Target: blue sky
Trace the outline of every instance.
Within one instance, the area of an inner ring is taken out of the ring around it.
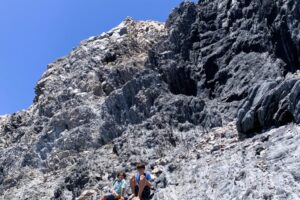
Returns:
[[[131,16],[136,20],[151,19],[161,21],[165,21],[168,15],[174,7],[178,5],[182,0],[25,0],[0,0],[0,115],[11,113],[28,108],[32,103],[34,96],[34,88],[36,83],[39,79],[46,68],[47,64],[62,56],[68,54],[72,48],[78,45],[80,41],[94,35],[98,35],[116,26],[127,16]]]

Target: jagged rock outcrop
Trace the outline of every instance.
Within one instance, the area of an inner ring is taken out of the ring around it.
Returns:
[[[167,38],[159,43],[151,55],[150,61],[152,68],[163,74],[164,80],[168,83],[170,91],[176,94],[184,94],[204,98],[209,107],[217,107],[218,115],[222,116],[222,124],[237,118],[237,109],[242,101],[249,96],[254,85],[258,85],[279,79],[284,80],[287,73],[295,73],[300,66],[299,61],[300,57],[299,46],[300,36],[298,32],[299,28],[299,1],[274,1],[247,0],[243,1],[206,1],[197,5],[190,3],[184,4],[173,12],[165,25],[169,31]],[[255,126],[248,129],[239,128],[245,134]],[[266,123],[262,128],[269,128]],[[241,126],[251,126],[249,123]],[[240,124],[246,123],[245,119]]]
[[[245,102],[241,107],[238,114],[239,121],[238,126],[240,132],[248,132],[248,136],[251,136],[250,132],[259,132],[263,130],[263,129],[290,123],[293,122],[300,123],[299,114],[299,78],[293,78],[280,81],[275,81],[265,82],[253,88],[250,95]]]
[[[0,117],[0,199],[99,199],[107,190],[115,173],[120,169],[132,174],[136,162],[144,160],[155,175],[153,198],[158,200],[167,199],[300,199],[299,183],[300,158],[299,111],[299,76],[297,71],[300,67],[300,3],[296,0],[210,0],[197,3],[184,2],[173,10],[166,24],[150,21],[138,21],[128,18],[117,27],[108,32],[84,41],[68,55],[50,64],[37,85],[34,103],[28,110]]]

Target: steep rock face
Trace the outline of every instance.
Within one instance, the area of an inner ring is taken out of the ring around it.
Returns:
[[[256,133],[275,126],[279,126],[293,122],[299,123],[298,116],[298,98],[297,75],[290,76],[300,67],[299,60],[299,31],[299,1],[207,1],[196,5],[187,3],[176,9],[170,17],[166,25],[169,31],[167,38],[158,44],[151,55],[149,66],[163,74],[164,79],[172,93],[197,96],[205,100],[206,106],[217,107],[216,111],[222,118],[223,126],[237,117],[237,128],[240,137],[252,137]],[[182,175],[197,177],[194,183],[200,182],[198,188],[203,189],[199,194],[193,193],[187,193],[186,184],[182,183],[183,187],[168,187],[167,191],[175,195],[168,198],[188,195],[190,199],[248,199],[299,198],[292,188],[290,192],[285,186],[282,192],[268,191],[261,189],[256,190],[256,185],[246,181],[242,181],[249,190],[244,192],[236,183],[232,186],[217,178],[223,175],[224,171],[220,168],[216,170],[218,166],[224,165],[230,168],[239,169],[231,174],[229,170],[225,179],[233,180],[236,173],[243,168],[233,164],[236,158],[234,153],[229,155],[234,159],[227,164],[224,157],[217,161],[215,166],[211,165],[210,156],[205,160],[198,161],[194,163],[206,163],[207,166],[199,164],[195,164],[188,170],[188,163],[182,164],[182,171],[194,171],[190,174]],[[245,173],[250,173],[250,179],[254,176],[259,177],[258,173],[252,173],[252,169],[247,169]],[[295,156],[294,164],[299,168],[299,156]],[[243,154],[237,159],[239,163],[244,163]],[[270,181],[259,179],[258,183],[267,183]],[[280,134],[286,135],[285,130],[281,128]],[[268,165],[275,165],[276,161],[271,161]],[[292,134],[298,135],[297,131],[292,131]],[[177,191],[184,191],[180,196]],[[253,151],[252,147],[245,152]],[[248,162],[246,167],[253,165]],[[191,184],[190,191],[195,185]],[[201,175],[202,169],[206,172]],[[211,184],[215,185],[210,189]],[[281,182],[284,178],[279,178]]]
[[[249,132],[248,136],[251,136],[250,132],[260,131],[267,127],[278,126],[292,122],[299,123],[299,91],[299,78],[294,78],[281,81],[275,81],[266,83],[266,82],[261,85],[256,86],[253,90],[245,103],[244,103],[239,111],[238,116],[239,119],[238,126],[240,132]]]
[[[158,44],[152,54],[150,61],[151,67],[163,74],[164,80],[168,83],[170,91],[176,94],[181,94],[197,96],[206,99],[206,103],[213,102],[210,106],[217,107],[224,123],[231,121],[236,117],[238,107],[242,101],[248,97],[254,85],[279,79],[284,80],[287,73],[295,73],[299,66],[300,53],[299,48],[299,2],[295,1],[237,1],[206,1],[197,5],[190,3],[183,4],[172,13],[166,24],[169,31],[167,38]],[[240,128],[244,134],[251,130]],[[268,128],[270,125],[264,124],[262,128]]]
[[[298,73],[300,57],[300,36],[299,32],[300,8],[298,0],[211,0],[197,3],[183,3],[173,11],[165,24],[150,21],[140,22],[128,18],[117,27],[108,32],[84,41],[67,56],[52,63],[37,84],[35,102],[29,109],[10,115],[0,117],[0,198],[7,199],[97,199],[106,192],[116,172],[122,170],[132,174],[138,161],[145,160],[155,175],[153,199],[299,199],[299,172],[300,167],[299,126],[293,122],[299,123],[298,105],[299,81]]]

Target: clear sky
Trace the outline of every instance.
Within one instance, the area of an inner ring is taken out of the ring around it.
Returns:
[[[168,15],[174,7],[178,5],[182,0],[0,0],[0,115],[12,113],[29,107],[32,103],[34,96],[34,88],[36,83],[39,79],[46,68],[47,64],[62,56],[68,54],[72,48],[77,46],[80,41],[94,35],[98,35],[118,25],[127,15],[139,20],[151,19],[161,21],[165,21]]]

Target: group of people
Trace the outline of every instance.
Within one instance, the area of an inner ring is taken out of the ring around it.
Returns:
[[[130,186],[132,194],[130,195],[129,200],[133,199],[135,197],[140,200],[149,198],[151,194],[151,189],[152,185],[151,182],[153,179],[152,175],[148,172],[145,171],[145,165],[144,163],[140,163],[136,165],[137,173],[134,175],[130,177]],[[125,200],[126,186],[126,173],[124,172],[119,172],[117,175],[116,180],[112,183],[113,187],[111,193],[104,195],[101,200]]]

